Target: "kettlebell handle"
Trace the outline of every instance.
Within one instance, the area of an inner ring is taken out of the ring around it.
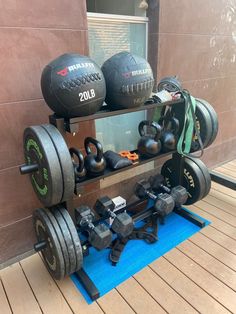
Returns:
[[[95,146],[97,152],[96,155],[95,160],[97,161],[101,161],[103,157],[103,148],[101,143],[94,138],[90,137],[87,137],[84,142],[84,144],[87,155],[92,154],[92,152],[89,145],[92,144]]]
[[[157,122],[148,120],[144,120],[139,123],[138,129],[140,136],[145,136],[144,126],[148,126],[154,128],[156,133],[154,137],[155,142],[156,141],[160,138],[161,134],[162,128]]]
[[[179,130],[179,120],[174,117],[173,117],[170,119],[164,116],[162,116],[159,120],[159,122],[162,126],[163,127],[163,131],[167,130],[171,132],[175,135],[177,135]],[[171,126],[169,127],[171,128],[166,128],[165,124],[167,121],[167,123],[169,122]],[[164,125],[163,123],[164,121]]]
[[[73,147],[69,149],[69,151],[72,158],[74,154],[77,158],[79,162],[80,163],[76,164],[77,168],[76,166],[77,173],[78,171],[79,173],[83,171],[84,167],[84,159],[83,155],[79,149]]]

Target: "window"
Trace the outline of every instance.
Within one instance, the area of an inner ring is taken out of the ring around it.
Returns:
[[[121,51],[125,50],[141,56],[147,58],[147,34],[148,20],[146,17],[96,13],[88,13],[89,48],[91,57],[100,65],[111,56]],[[119,152],[121,150],[135,150],[139,137],[138,131],[138,123],[145,118],[146,114],[144,111],[96,120],[95,124],[96,130],[96,138],[102,143],[105,152],[108,149]],[[106,8],[108,12],[116,12],[121,13],[121,1],[101,1],[87,1],[88,9],[95,11],[96,4],[99,12],[104,12]],[[134,0],[132,1],[122,1],[127,4],[122,9],[135,15],[135,9],[140,1]]]

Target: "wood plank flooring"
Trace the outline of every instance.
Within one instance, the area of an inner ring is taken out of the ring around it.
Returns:
[[[211,224],[163,256],[92,304],[88,305],[69,278],[59,282],[54,281],[48,273],[39,254],[36,254],[0,271],[0,314],[29,314],[33,313],[58,314],[76,313],[81,314],[99,314],[103,313],[114,314],[121,314],[138,313],[142,314],[165,313],[181,314],[202,313],[212,314],[217,313],[236,313],[236,192],[213,182],[210,194],[204,199],[189,207],[194,212],[211,221]],[[232,161],[214,170],[236,179],[236,161]]]

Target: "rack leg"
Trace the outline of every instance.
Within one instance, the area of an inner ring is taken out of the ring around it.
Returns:
[[[93,282],[84,270],[82,267],[80,270],[75,273],[80,282],[83,286],[89,295],[90,297],[93,301],[99,298],[100,294],[100,293],[97,288]]]
[[[201,218],[194,215],[183,208],[176,208],[175,207],[174,212],[177,214],[183,217],[199,227],[202,228],[206,226],[206,222],[202,219]]]

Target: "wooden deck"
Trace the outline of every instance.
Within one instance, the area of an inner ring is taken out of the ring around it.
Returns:
[[[34,313],[56,314],[63,313],[91,313],[95,314],[100,313],[124,314],[135,313],[199,313],[236,313],[236,192],[213,182],[210,194],[203,200],[188,208],[210,221],[213,223],[154,262],[93,304],[88,305],[69,279],[56,283],[50,276],[46,270],[40,256],[36,254],[0,271],[0,314],[15,313],[29,314]],[[236,160],[214,170],[236,178]]]

